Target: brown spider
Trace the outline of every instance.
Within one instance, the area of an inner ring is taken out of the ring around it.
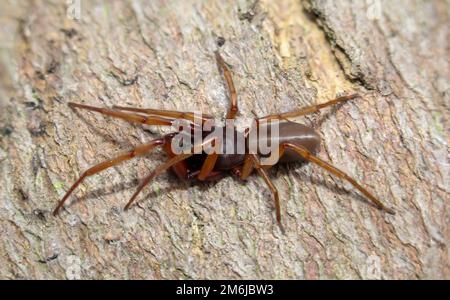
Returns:
[[[154,178],[170,168],[181,179],[197,179],[201,181],[216,179],[226,174],[233,173],[245,181],[255,168],[259,174],[265,181],[272,193],[275,201],[276,217],[277,221],[281,225],[280,205],[278,192],[267,173],[267,169],[279,162],[309,161],[323,168],[336,176],[349,182],[365,196],[379,209],[394,214],[393,210],[388,208],[368,191],[352,178],[340,170],[314,155],[320,146],[320,137],[315,130],[307,126],[287,120],[287,119],[305,115],[316,112],[323,108],[357,98],[358,93],[334,99],[322,104],[315,105],[284,113],[270,115],[256,119],[258,129],[272,122],[277,122],[279,129],[279,136],[275,137],[269,136],[265,142],[277,143],[279,152],[276,162],[270,165],[262,165],[260,159],[263,155],[258,152],[253,154],[248,151],[250,142],[248,138],[250,130],[249,128],[243,132],[238,131],[234,125],[230,128],[236,136],[242,137],[245,141],[245,154],[222,154],[214,152],[207,155],[202,149],[205,145],[215,143],[210,139],[203,139],[201,143],[193,146],[193,153],[187,153],[175,154],[171,147],[172,141],[178,132],[171,133],[142,145],[138,146],[130,151],[92,167],[83,173],[62,198],[53,212],[55,216],[66,200],[74,190],[85,178],[137,156],[146,154],[159,146],[163,148],[169,159],[154,170],[142,181],[125,207],[128,209],[142,189]],[[81,104],[69,103],[69,106],[94,111],[131,122],[150,125],[172,126],[175,120],[180,119],[190,123],[192,133],[200,133],[203,138],[212,131],[198,126],[194,113],[168,110],[146,109],[116,106],[112,109],[94,107]],[[223,71],[230,95],[231,105],[227,114],[227,119],[234,119],[238,111],[237,95],[229,69],[219,53],[215,52],[217,63]],[[202,114],[201,122],[212,121],[213,117]],[[227,138],[219,147],[226,147]],[[256,142],[261,142],[262,137],[258,136]]]

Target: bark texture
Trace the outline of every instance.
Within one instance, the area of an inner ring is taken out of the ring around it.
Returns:
[[[0,234],[0,278],[150,278],[240,279],[331,278],[449,278],[449,255],[448,117],[449,109],[449,1],[369,1],[294,0],[249,2],[245,1],[32,1],[1,1],[0,98]],[[195,185],[181,182],[168,172],[150,184],[130,211],[121,210],[139,181],[166,158],[160,150],[88,178],[74,194],[59,217],[51,217],[51,210],[78,176],[89,167],[168,131],[163,128],[138,126],[85,111],[73,111],[66,105],[70,101],[100,106],[122,105],[182,110],[201,110],[222,119],[229,103],[226,88],[212,52],[219,48],[218,41],[225,42],[220,51],[232,70],[239,97],[241,125],[256,112],[259,116],[323,102],[340,94],[359,92],[364,98],[299,120],[316,127],[324,140],[319,156],[350,174],[396,211],[395,217],[372,208],[352,187],[313,165],[294,165],[275,167],[270,174],[280,192],[285,235],[276,224],[272,198],[262,179],[253,175],[246,184],[230,177],[214,183]]]

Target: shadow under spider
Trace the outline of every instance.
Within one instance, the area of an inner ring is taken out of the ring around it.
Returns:
[[[301,163],[294,166],[292,165],[281,165],[275,170],[279,177],[284,177],[291,176],[291,177],[295,174],[297,179],[303,182],[310,183],[314,186],[321,186],[326,188],[331,191],[335,194],[343,196],[343,195],[347,195],[354,200],[356,200],[375,208],[378,210],[378,207],[368,200],[362,195],[353,190],[348,190],[336,183],[332,183],[328,181],[313,174],[309,176],[305,173],[300,171],[299,169],[305,166],[306,163]],[[331,176],[334,180],[337,178]],[[344,184],[344,182],[341,183]]]
[[[88,127],[94,134],[100,136],[105,140],[109,142],[118,147],[123,147],[123,148],[131,146],[129,142],[123,141],[119,141],[113,138],[107,134],[101,131],[87,119],[85,115],[76,110],[72,109],[72,110]],[[133,127],[136,127],[132,124],[127,123]]]
[[[296,179],[306,183],[310,183],[314,186],[320,186],[324,187],[338,195],[347,195],[356,200],[369,205],[375,208],[378,208],[362,196],[354,191],[349,191],[337,184],[318,177],[317,175],[308,176],[306,173],[298,172],[300,168],[304,167],[305,163],[301,163],[292,167],[292,165],[287,165],[275,166],[268,171],[274,176],[274,172],[277,177],[284,177],[297,175]],[[138,201],[136,205],[142,204],[142,201],[147,200],[151,200],[158,197],[158,195],[167,194],[173,191],[177,191],[186,190],[190,188],[194,185],[198,187],[201,192],[206,191],[217,184],[222,178],[220,178],[210,181],[196,181],[192,182],[186,181],[179,185],[180,181],[174,180],[176,175],[170,174],[170,176],[174,178],[169,178],[170,186],[162,188],[157,191],[153,189]],[[100,197],[109,195],[132,188],[137,186],[140,181],[139,178],[131,181],[97,189],[88,192],[84,195],[80,197],[76,197],[67,207],[71,207],[79,202]],[[241,180],[235,177],[233,177],[237,185],[242,187],[246,185],[246,180]]]
[[[201,191],[205,191],[216,184],[220,179],[205,182],[199,181],[190,182],[185,180],[181,185],[179,180],[175,180],[176,176],[170,172],[169,176],[174,178],[169,178],[170,186],[162,188],[157,191],[153,189],[149,193],[142,197],[142,199],[138,200],[136,204],[144,200],[151,198],[155,198],[159,195],[164,194],[168,194],[169,192],[176,191],[186,190],[195,185],[200,188]],[[82,196],[76,198],[66,205],[70,207],[82,201],[93,199],[104,196],[110,195],[129,189],[138,185],[140,181],[138,178],[134,180],[123,183],[116,184],[111,186],[99,188],[88,192]]]

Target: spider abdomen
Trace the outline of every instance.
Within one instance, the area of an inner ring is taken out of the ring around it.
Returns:
[[[268,157],[269,155],[264,152],[263,148],[272,150],[279,147],[282,143],[290,143],[304,148],[315,155],[320,147],[320,136],[314,129],[305,125],[289,121],[282,121],[278,123],[278,132],[272,132],[272,130],[269,123],[260,125],[259,132],[257,139],[252,139],[250,138],[248,142],[250,147],[258,147],[258,154],[262,157]],[[286,162],[305,161],[302,157],[294,151],[290,149],[286,149],[281,157],[279,157],[278,162]],[[253,143],[259,144],[257,146]]]

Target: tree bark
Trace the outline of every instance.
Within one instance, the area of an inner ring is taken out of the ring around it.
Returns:
[[[2,239],[0,246],[0,278],[171,278],[220,279],[353,278],[449,278],[449,239],[448,134],[449,90],[448,1],[324,1],[138,1],[35,1],[1,2],[0,142],[0,224]],[[140,180],[167,158],[160,150],[89,177],[75,192],[57,218],[50,215],[57,202],[86,168],[168,132],[167,128],[134,125],[94,113],[68,108],[69,101],[104,107],[115,105],[203,111],[222,119],[228,106],[228,93],[212,52],[218,49],[231,68],[238,93],[241,125],[247,124],[254,112],[260,116],[324,102],[341,94],[360,93],[363,98],[297,120],[315,127],[324,139],[318,156],[353,176],[396,212],[394,216],[378,211],[350,186],[316,166],[294,164],[272,168],[270,175],[279,190],[285,234],[276,223],[272,196],[260,177],[253,175],[244,183],[231,176],[214,183],[195,184],[180,182],[171,172],[160,176],[145,189],[138,201],[128,212],[122,210]]]

